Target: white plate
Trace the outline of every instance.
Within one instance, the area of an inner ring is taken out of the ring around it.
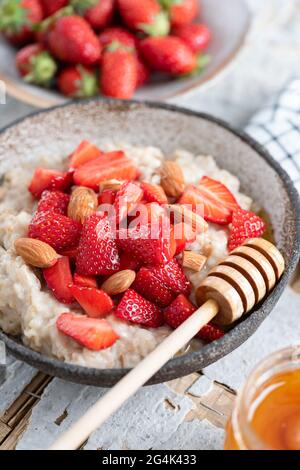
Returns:
[[[156,101],[165,101],[193,91],[210,83],[212,79],[217,78],[234,59],[242,47],[251,24],[251,15],[244,0],[200,0],[201,11],[199,20],[208,24],[213,32],[213,40],[207,53],[213,58],[202,75],[190,79],[180,80],[166,80],[162,82],[148,84],[137,92],[135,98]],[[15,51],[4,39],[0,37],[0,79],[6,82],[7,90],[9,94],[22,101],[41,108],[63,103],[67,100],[56,92],[25,84],[18,75],[15,66]]]

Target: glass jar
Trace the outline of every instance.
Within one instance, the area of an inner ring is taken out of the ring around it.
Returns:
[[[238,396],[231,418],[227,426],[225,444],[225,450],[300,450],[300,346],[293,346],[274,353],[261,362],[251,374]]]

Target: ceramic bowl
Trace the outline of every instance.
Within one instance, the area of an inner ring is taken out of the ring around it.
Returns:
[[[142,88],[136,94],[135,99],[163,101],[175,98],[181,95],[194,92],[200,87],[204,87],[213,83],[215,79],[221,77],[223,73],[234,60],[244,44],[251,22],[251,16],[247,6],[245,0],[227,0],[223,3],[218,0],[201,0],[200,12],[198,21],[203,21],[209,25],[213,33],[213,39],[210,47],[207,52],[211,57],[211,62],[200,76],[183,80],[166,80],[153,82]],[[18,74],[15,67],[15,49],[8,44],[5,40],[0,38],[0,80],[6,81],[7,92],[18,99],[34,106],[43,108],[63,103],[67,100],[57,92],[47,90],[34,86],[25,84]]]
[[[228,125],[210,116],[162,104],[117,101],[96,99],[69,104],[34,114],[13,124],[0,133],[0,177],[9,169],[21,165],[34,156],[40,156],[41,150],[45,156],[70,153],[81,140],[88,139],[100,146],[111,140],[145,146],[157,145],[167,155],[179,147],[194,153],[212,155],[220,167],[229,170],[241,180],[242,190],[268,212],[274,231],[274,235],[277,245],[284,255],[286,263],[286,270],[281,280],[267,298],[228,332],[223,338],[196,351],[172,359],[152,378],[151,383],[164,382],[200,370],[228,354],[251,336],[275,306],[293,271],[298,259],[300,237],[299,232],[300,220],[298,195],[286,173],[262,148],[249,137],[233,129]],[[63,363],[40,354],[23,345],[21,341],[1,332],[0,337],[6,344],[8,349],[13,355],[46,373],[79,383],[101,386],[111,386],[127,373],[127,369],[114,369],[100,370]]]

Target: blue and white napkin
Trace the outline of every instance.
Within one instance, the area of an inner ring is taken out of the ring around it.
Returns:
[[[274,104],[262,110],[255,115],[246,128],[246,132],[248,133],[268,150],[273,157],[286,171],[289,175],[300,194],[300,78],[291,80],[288,84],[280,93]]]

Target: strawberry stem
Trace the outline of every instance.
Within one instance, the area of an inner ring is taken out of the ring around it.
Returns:
[[[143,31],[148,35],[156,37],[159,36],[167,36],[170,30],[170,24],[168,16],[165,12],[161,12],[156,15],[154,23],[150,24],[147,24],[143,23],[139,25],[139,29]]]
[[[93,97],[93,96],[97,95],[99,91],[98,82],[96,74],[91,72],[87,70],[83,67],[79,65],[78,68],[81,75],[81,79],[78,84],[78,91],[76,95],[77,98]]]
[[[31,69],[30,73],[25,76],[24,79],[27,83],[34,83],[38,85],[45,86],[49,86],[56,73],[57,69],[56,63],[49,53],[45,51],[31,58],[30,65]]]
[[[71,16],[74,14],[74,10],[72,6],[68,6],[59,10],[51,16],[50,16],[43,21],[35,25],[34,30],[38,32],[46,32],[54,25],[57,20],[63,17],[67,16]]]
[[[105,51],[108,52],[115,52],[119,50],[121,50],[134,53],[134,49],[121,43],[117,40],[115,40],[105,47]]]
[[[0,4],[0,31],[6,32],[13,33],[20,31],[23,26],[30,23],[28,16],[28,9],[21,7],[21,0],[3,0]]]
[[[96,6],[99,1],[100,0],[71,0],[70,4],[78,14],[83,15],[84,15],[87,10],[95,6]]]
[[[180,79],[182,79],[194,77],[200,75],[208,64],[209,64],[211,60],[211,56],[207,54],[199,54],[197,57],[197,64],[195,68],[192,72],[186,74],[180,75]]]
[[[174,5],[179,5],[183,3],[183,0],[159,0],[160,5],[165,9],[168,10]]]

